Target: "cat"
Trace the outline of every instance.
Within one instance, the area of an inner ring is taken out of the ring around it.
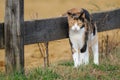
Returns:
[[[91,47],[94,57],[94,62],[97,66],[99,63],[99,56],[98,47],[98,43],[97,28],[95,24],[92,20],[91,16],[87,10],[82,8],[81,9],[73,8],[69,10],[68,10],[66,14],[67,14],[68,23],[69,29],[69,37],[72,53],[74,63],[74,67],[77,67],[84,64],[85,65],[87,65],[89,62],[89,48]]]

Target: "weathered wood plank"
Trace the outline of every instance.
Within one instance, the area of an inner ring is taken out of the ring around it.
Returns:
[[[120,28],[120,9],[116,9],[116,10],[109,11],[98,13],[94,13],[92,14],[94,22],[95,21],[96,21],[98,29],[98,32],[101,32],[109,30],[118,29]]]
[[[24,35],[24,31],[23,27],[24,29],[23,23],[24,25],[24,16],[23,16],[24,14],[23,9],[24,5],[22,4],[24,4],[24,0],[6,0],[5,16],[5,27],[4,25],[5,31],[5,65],[6,73],[9,74],[10,74],[17,71],[23,72],[24,70],[24,41],[23,39]]]
[[[29,21],[25,22],[25,35],[24,33],[25,39],[25,44],[29,44],[39,42],[46,42],[54,40],[62,39],[68,37],[68,29],[67,25],[68,26],[67,22],[67,18],[65,17],[61,17],[59,18],[46,19],[42,20]]]
[[[55,40],[66,38],[68,38],[67,18],[65,17],[58,17],[58,18],[42,19],[42,20],[26,21],[25,21],[24,25],[25,23],[24,32],[24,44],[30,44],[38,42],[45,42]],[[94,22],[95,21],[96,21],[98,29],[98,32],[100,32],[108,30],[116,29],[120,28],[120,9],[116,9],[118,10],[109,11],[105,12],[95,13],[92,14]],[[0,31],[2,28],[0,23],[0,25]],[[1,30],[0,32],[0,37],[1,35]]]

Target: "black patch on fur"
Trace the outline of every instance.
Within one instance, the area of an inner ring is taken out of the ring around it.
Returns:
[[[85,34],[85,43],[87,43],[88,39],[88,31],[86,31]]]
[[[84,18],[80,17],[79,16],[80,21],[84,22]]]
[[[72,47],[72,44],[69,38],[70,47],[71,45],[71,51],[73,55]]]
[[[80,20],[84,22],[84,18],[80,17],[84,14],[85,14],[85,19],[90,22],[90,15],[88,11],[84,9],[83,10],[83,11],[79,17]]]
[[[88,36],[88,32],[86,30],[85,35],[85,40],[84,38],[85,41],[83,46],[80,50],[81,53],[84,53],[86,51],[87,47]]]
[[[93,31],[93,35],[96,35],[96,29],[94,25]]]
[[[85,12],[85,17],[89,22],[90,20],[90,15],[88,11],[84,9],[83,10],[84,14]]]
[[[84,23],[81,28],[81,30],[84,26],[85,27]]]
[[[93,36],[96,35],[96,28],[93,21],[91,21],[91,22],[93,29]]]
[[[72,44],[69,38],[70,47],[71,46],[72,48]]]
[[[81,53],[84,53],[86,51],[87,47],[87,43],[86,42],[80,50]]]

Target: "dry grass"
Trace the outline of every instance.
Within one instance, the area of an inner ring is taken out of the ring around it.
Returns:
[[[110,10],[118,8],[120,8],[120,0],[108,0],[110,1],[104,0],[49,0],[51,1],[45,0],[24,0],[25,2],[25,10],[24,8],[25,14],[25,20],[32,20],[40,18],[45,18],[59,16],[65,12],[69,9],[75,7],[82,7],[87,9],[91,12],[101,11]],[[49,47],[50,63],[53,63],[62,60],[70,60],[72,59],[71,54],[69,43],[67,39],[62,40],[54,41],[50,42]],[[29,45],[25,46],[25,66],[26,70],[30,70],[28,69],[37,67],[41,65],[43,65],[43,59],[41,57],[37,44],[32,44],[34,45]],[[109,43],[110,49],[107,50],[112,50],[113,44],[114,42],[118,41],[119,43],[120,39],[119,36],[120,36],[120,32],[118,33],[119,35],[116,35],[116,31],[109,31],[111,32],[99,33],[100,43],[102,39],[100,38],[107,38],[102,36],[109,35]],[[4,4],[5,0],[0,0],[0,22],[3,22],[4,20]],[[1,55],[0,62],[0,71],[4,71],[4,50],[0,50],[0,57]],[[111,60],[115,60],[117,56],[112,56],[112,54],[108,56]],[[101,64],[104,60],[102,62],[102,58],[105,58],[103,52],[101,55],[103,55],[101,58]],[[38,16],[36,18],[36,14],[37,12]],[[116,38],[115,38],[114,37],[115,34],[116,36]],[[115,39],[116,40],[113,40],[113,38]],[[117,61],[116,59],[115,63]],[[114,33],[114,35],[112,34]]]

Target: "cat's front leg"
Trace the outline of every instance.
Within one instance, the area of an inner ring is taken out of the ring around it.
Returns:
[[[80,58],[79,62],[79,65],[87,65],[89,62],[89,55],[88,48],[85,52],[81,53],[79,53]]]
[[[89,62],[89,53],[88,46],[88,42],[86,41],[83,46],[80,50],[80,65],[83,64],[87,65]]]
[[[85,62],[85,54],[83,53],[79,53],[79,58],[80,56],[79,62],[79,66],[84,64]]]
[[[73,49],[72,52],[73,50],[73,55],[72,53],[74,63],[74,67],[78,67],[79,65],[79,54],[77,50],[78,49]]]
[[[78,67],[79,65],[79,54],[77,42],[72,38],[69,39],[69,40],[71,47],[73,60],[74,62],[74,67]]]
[[[88,47],[86,51],[84,54],[84,63],[85,65],[89,64],[89,54]]]

